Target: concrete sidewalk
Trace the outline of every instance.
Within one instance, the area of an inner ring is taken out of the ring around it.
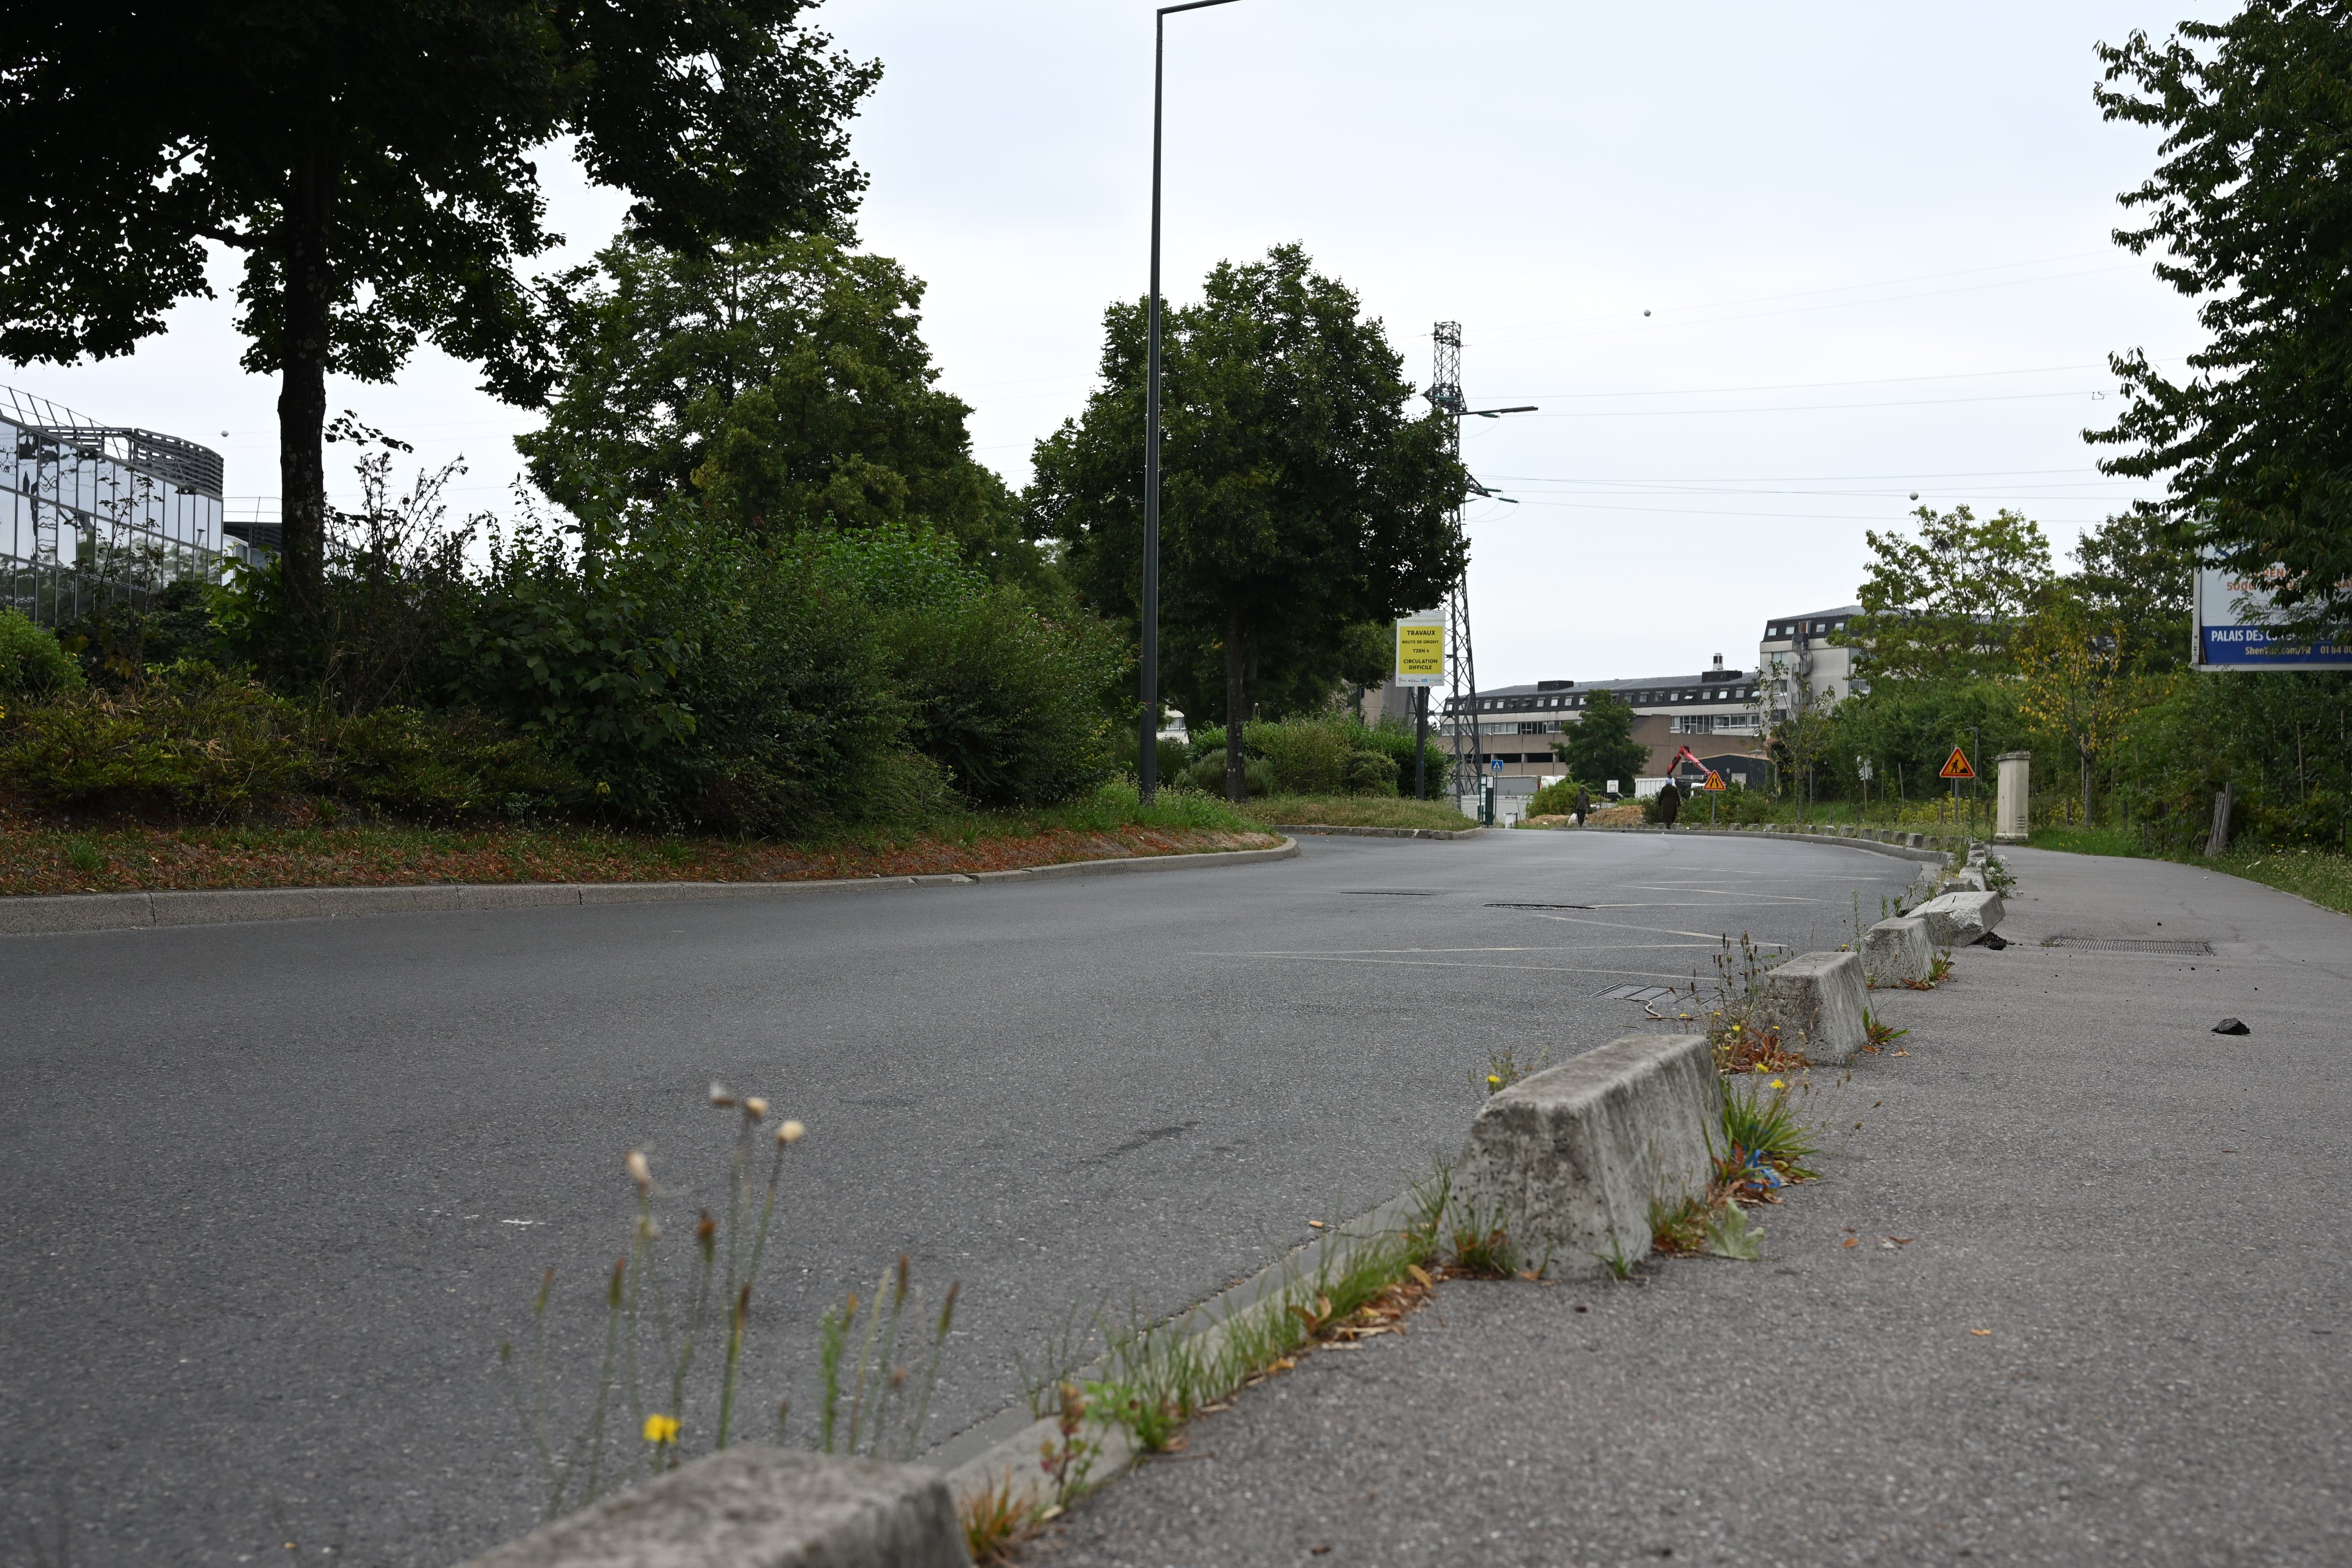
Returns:
[[[1874,993],[1873,1008],[1912,1031],[1895,1055],[1863,1058],[1831,1121],[1843,1131],[1822,1180],[1763,1214],[1765,1261],[1655,1261],[1627,1285],[1445,1284],[1406,1336],[1318,1354],[1192,1427],[1186,1447],[1108,1489],[1026,1552],[1054,1564],[1747,1563],[2307,1563],[2352,1561],[2352,1352],[2343,1177],[2352,1148],[2352,921],[2260,886],[2182,866],[2017,851],[2007,952],[1963,951],[1953,981],[1933,993]],[[2042,946],[2057,936],[2211,944],[2211,955]],[[2225,1015],[2249,1024],[2244,1038],[2210,1032]]]

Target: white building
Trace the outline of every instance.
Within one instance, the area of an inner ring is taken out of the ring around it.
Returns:
[[[1776,719],[1800,708],[1820,704],[1833,706],[1855,689],[1854,648],[1830,643],[1831,635],[1843,632],[1851,621],[1864,613],[1859,604],[1832,609],[1771,618],[1759,643],[1758,668],[1767,691],[1769,710]]]

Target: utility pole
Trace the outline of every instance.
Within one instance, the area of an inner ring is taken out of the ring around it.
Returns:
[[[1453,714],[1454,766],[1452,791],[1457,801],[1479,789],[1484,769],[1483,730],[1479,723],[1465,564],[1464,574],[1450,591],[1447,603],[1448,650],[1450,654],[1449,707]],[[1433,375],[1428,395],[1433,408],[1444,417],[1447,456],[1458,463],[1460,457],[1460,421],[1465,405],[1461,384],[1461,328],[1458,322],[1440,321],[1434,327]],[[1465,494],[1457,497],[1449,513],[1454,536],[1466,544],[1465,512]],[[1463,730],[1465,722],[1471,725],[1466,751]]]
[[[1472,479],[1451,507],[1450,519],[1454,537],[1465,544],[1465,573],[1449,592],[1447,608],[1450,675],[1448,707],[1453,716],[1454,789],[1457,803],[1465,794],[1475,797],[1483,784],[1486,766],[1482,730],[1477,714],[1477,692],[1467,590],[1465,505],[1469,493],[1507,501]],[[1462,330],[1459,322],[1441,321],[1434,325],[1433,378],[1427,395],[1434,411],[1444,417],[1446,454],[1459,464],[1461,457],[1461,420],[1466,417],[1496,417],[1505,414],[1535,411],[1535,405],[1483,410],[1467,409],[1461,384]],[[1466,750],[1462,726],[1470,725]]]

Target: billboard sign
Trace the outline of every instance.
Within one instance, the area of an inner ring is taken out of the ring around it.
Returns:
[[[1433,687],[1444,684],[1445,665],[1445,627],[1443,611],[1432,611],[1404,617],[1396,624],[1394,681],[1400,687]]]
[[[2201,670],[2352,668],[2352,641],[2340,637],[2315,642],[2277,637],[2267,628],[2276,615],[2267,585],[2215,567],[2200,566],[2194,586],[2195,668]]]

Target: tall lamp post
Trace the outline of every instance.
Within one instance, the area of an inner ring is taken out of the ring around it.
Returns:
[[[1140,715],[1138,777],[1141,799],[1148,804],[1156,797],[1160,692],[1158,664],[1160,462],[1161,297],[1160,276],[1162,114],[1165,19],[1172,14],[1234,3],[1231,0],[1189,0],[1157,9],[1155,26],[1155,68],[1150,231],[1144,541],[1141,593]]]

